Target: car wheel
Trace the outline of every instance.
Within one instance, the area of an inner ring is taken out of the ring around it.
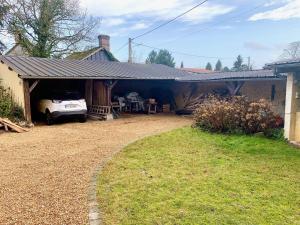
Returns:
[[[54,121],[50,112],[48,110],[46,113],[46,121],[47,125],[53,125]]]
[[[84,123],[88,120],[87,119],[86,115],[82,115],[84,116],[80,116],[79,121],[79,122]]]

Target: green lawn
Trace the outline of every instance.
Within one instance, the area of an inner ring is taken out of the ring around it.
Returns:
[[[267,224],[286,225],[300,224],[300,150],[292,147],[283,142],[270,140],[260,137],[219,135],[206,133],[190,128],[183,128],[171,132],[141,140],[127,147],[108,164],[99,176],[98,189],[98,196],[104,224],[132,224],[136,225],[151,224],[240,224]]]

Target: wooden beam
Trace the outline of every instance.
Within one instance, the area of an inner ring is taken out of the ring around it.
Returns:
[[[111,90],[110,86],[106,86],[107,100],[107,105],[110,106],[111,106],[111,94],[112,88]]]
[[[113,87],[117,84],[118,80],[113,80],[115,81],[110,80],[108,81],[106,81],[105,84],[106,89],[107,105],[110,106],[111,106],[111,95]]]
[[[32,121],[31,112],[30,95],[29,81],[24,79],[23,81],[24,93],[24,113],[25,119],[26,121],[31,123]]]
[[[85,97],[87,105],[88,106],[92,106],[93,94],[93,80],[86,80],[85,85]]]
[[[33,91],[40,81],[41,80],[35,80],[37,81],[33,81],[35,82],[30,86],[29,91],[31,93]]]
[[[231,96],[233,96],[237,95],[240,90],[244,84],[244,81],[235,81],[233,82],[226,82],[226,86]]]
[[[238,94],[240,90],[243,86],[245,82],[241,81],[240,82],[236,82],[238,83],[235,90],[235,95],[237,95]]]
[[[105,85],[104,81],[96,80],[94,80],[93,83],[93,90],[92,105],[100,105],[104,106],[108,104],[107,99],[107,85]]]
[[[112,90],[114,87],[118,82],[118,80],[115,80],[110,87]]]

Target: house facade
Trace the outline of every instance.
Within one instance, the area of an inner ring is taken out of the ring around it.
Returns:
[[[110,51],[110,36],[106,35],[99,35],[98,38],[99,43],[98,47],[91,48],[84,51],[79,52],[75,52],[71,54],[67,57],[67,59],[78,60],[88,60],[101,62],[104,61],[118,61]]]

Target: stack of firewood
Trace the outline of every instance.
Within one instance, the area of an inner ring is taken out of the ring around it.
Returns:
[[[8,119],[6,118],[0,118],[0,129],[4,129],[6,131],[14,131],[20,133],[30,131],[26,128],[24,128],[14,123]]]
[[[188,98],[185,102],[185,104],[183,108],[187,110],[193,111],[197,109],[203,102],[205,98],[205,96],[203,93],[202,95],[196,96],[192,96]]]

